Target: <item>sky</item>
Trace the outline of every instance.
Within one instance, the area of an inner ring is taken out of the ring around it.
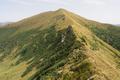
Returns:
[[[66,9],[75,13],[79,15],[88,19],[94,20],[97,21],[104,23],[116,24],[120,24],[120,0],[0,0],[0,22],[13,22],[18,21],[25,18],[41,13],[41,12],[57,10],[57,9],[62,8]]]

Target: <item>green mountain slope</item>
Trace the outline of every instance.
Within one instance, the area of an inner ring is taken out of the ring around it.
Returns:
[[[100,26],[101,25],[96,25],[92,24],[94,25],[89,25],[89,28],[100,38],[115,48],[120,51],[120,35],[119,37],[120,33],[120,27],[114,26],[115,25],[104,24]],[[100,27],[103,26],[102,28]]]
[[[72,13],[62,9],[57,10],[39,14],[12,24],[8,25],[5,27],[0,28],[0,80],[120,80],[120,57],[119,46],[116,45],[118,44],[112,43],[113,47],[106,43],[108,38],[102,38],[97,31],[102,32],[96,27],[90,27],[90,24],[97,25],[105,25],[100,28],[100,29],[104,30],[108,30],[110,29],[106,29],[107,25],[101,24],[96,22],[90,21]],[[101,33],[105,35],[103,36],[108,36],[107,34],[111,33],[116,38],[112,38],[117,40],[119,40],[119,34],[117,34],[116,36],[116,30],[115,32],[111,30],[112,32],[105,33]],[[118,32],[119,33],[119,30],[115,28]]]
[[[97,36],[101,39],[103,40],[115,48],[120,51],[120,27],[114,25],[101,23],[94,21],[88,20],[82,17],[80,17],[80,16],[70,12],[67,12],[75,21],[83,26],[87,27],[88,28]]]

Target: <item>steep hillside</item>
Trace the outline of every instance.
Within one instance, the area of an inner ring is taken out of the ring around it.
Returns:
[[[90,21],[72,13],[62,9],[57,10],[39,14],[12,24],[8,25],[5,27],[0,28],[0,80],[120,80],[120,52],[114,48],[120,47],[116,45],[113,46],[113,47],[106,43],[108,38],[102,38],[97,31],[101,32],[100,30],[96,29],[98,27],[90,27],[90,24],[97,25],[105,25],[100,28],[101,29],[108,27],[104,24],[99,23],[91,21]],[[112,33],[116,40],[119,39],[118,35],[120,34],[116,35],[116,31]],[[109,33],[104,34],[105,36]],[[104,30],[108,30],[110,29],[106,29]]]
[[[104,25],[99,26],[101,25],[96,25],[92,24],[92,25],[87,26],[100,38],[115,48],[120,51],[120,27],[118,27],[113,25],[103,24]],[[102,27],[101,29],[101,26],[103,26]]]
[[[70,15],[69,16],[73,17],[71,18],[75,20],[75,21],[83,26],[88,28],[98,37],[109,44],[115,48],[120,51],[120,27],[113,25],[109,24],[105,24],[94,21],[88,20],[82,17],[80,17],[80,16],[70,12],[66,12]]]

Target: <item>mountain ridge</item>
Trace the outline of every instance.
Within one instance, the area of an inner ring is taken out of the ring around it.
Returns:
[[[106,33],[105,33],[108,28],[108,27],[113,26],[99,23],[92,21],[90,21],[63,9],[58,9],[60,10],[43,13],[42,13],[20,21],[9,25],[4,28],[0,28],[0,80],[119,80],[120,78],[120,66],[119,62],[120,58],[120,54],[119,49],[117,49],[113,48],[113,44],[109,45],[108,42],[109,42],[108,38],[103,38],[108,36],[108,34],[111,33],[111,30]],[[115,34],[115,38],[119,43],[119,34],[117,35],[114,33],[117,31],[113,32],[112,33],[113,37]],[[119,28],[117,29],[119,33]],[[111,38],[109,39],[113,42]],[[102,35],[103,37],[101,37],[101,33]]]

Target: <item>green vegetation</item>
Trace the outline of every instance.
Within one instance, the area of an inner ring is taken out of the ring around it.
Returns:
[[[0,29],[0,80],[120,80],[120,61],[120,52],[118,51],[120,47],[119,46],[119,28],[117,27],[113,27],[95,22],[90,21],[72,13],[62,9],[59,10],[50,12],[43,13],[23,20],[6,26],[1,28]],[[102,25],[102,27],[98,27]]]
[[[100,38],[112,46],[120,51],[120,27],[113,26],[109,26],[105,28],[102,28],[98,26],[92,26],[94,27],[90,27],[93,32]]]

